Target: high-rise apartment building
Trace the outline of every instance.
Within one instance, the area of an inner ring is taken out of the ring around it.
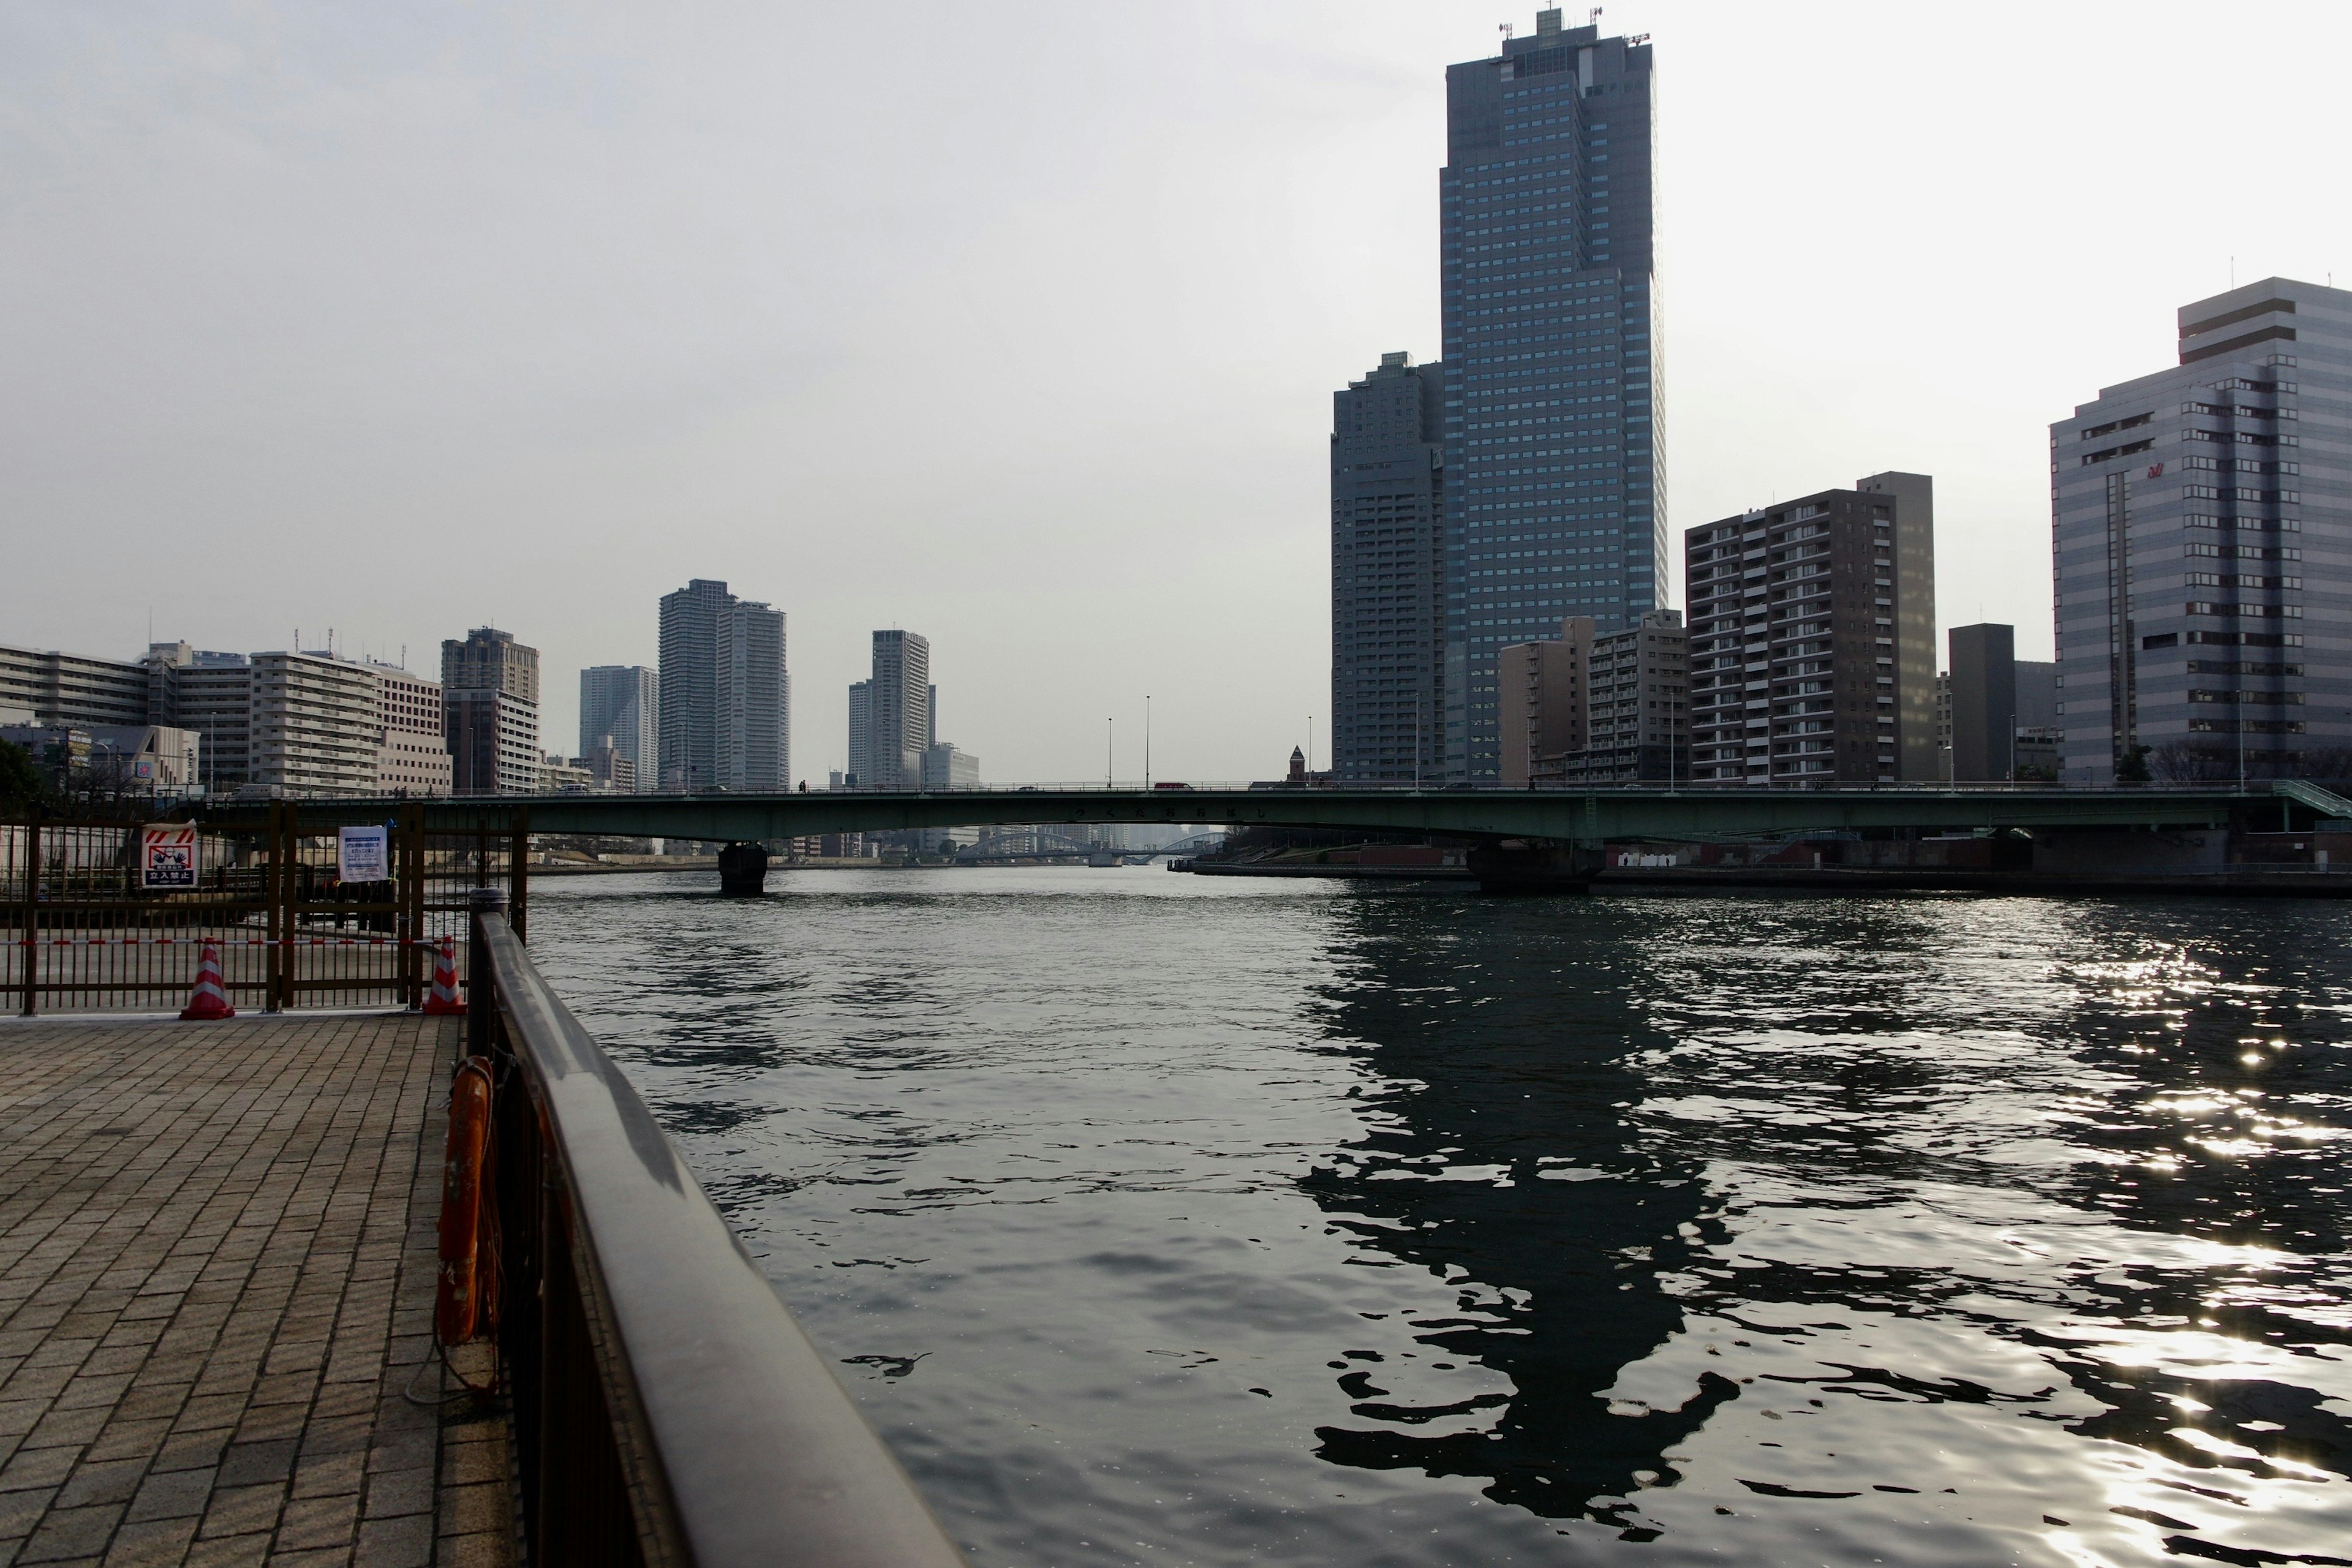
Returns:
[[[920,635],[895,629],[873,632],[871,674],[867,683],[868,737],[866,760],[871,773],[856,768],[861,784],[886,790],[914,790],[921,787],[922,756],[930,742],[929,659],[929,640]]]
[[[1601,632],[1623,630],[1661,602],[1668,570],[1657,388],[1652,205],[1652,50],[1645,42],[1563,27],[1557,9],[1538,11],[1534,37],[1506,39],[1501,55],[1448,68],[1448,161],[1440,176],[1444,405],[1444,767],[1449,777],[1476,782],[1500,776],[1498,649],[1541,637],[1569,616],[1591,616]]]
[[[1443,577],[1444,366],[1414,366],[1407,353],[1391,352],[1374,370],[1334,395],[1331,471],[1332,773],[1343,783],[1434,781],[1440,775],[1444,612]]]
[[[871,788],[873,771],[872,747],[873,736],[872,681],[868,679],[851,683],[848,689],[848,717],[846,783]]]
[[[540,677],[538,650],[519,643],[506,631],[481,626],[463,639],[446,639],[442,646],[442,682],[448,749],[453,760],[453,794],[536,793],[542,763],[539,720]]]
[[[1559,638],[1509,645],[1497,652],[1497,687],[1503,715],[1499,730],[1500,782],[1508,786],[1524,787],[1545,761],[1585,746],[1589,711],[1586,674],[1595,636],[1593,617],[1575,616],[1565,619]]]
[[[447,745],[445,697],[440,684],[388,663],[364,659],[361,667],[373,674],[378,685],[377,757],[374,788],[377,794],[414,795],[446,795],[453,792],[455,764]]]
[[[784,614],[764,603],[738,599],[723,581],[697,580],[661,599],[658,723],[661,788],[696,793],[716,790],[775,793],[790,788],[790,689]]]
[[[243,654],[197,649],[184,641],[151,644],[142,662],[148,674],[150,722],[172,724],[201,737],[201,784],[207,793],[227,795],[251,781],[251,730],[253,689],[249,658]]]
[[[2341,771],[2352,735],[2352,292],[2273,277],[2179,309],[2178,365],[2111,387],[2051,427],[2054,591],[2063,778],[2221,778]]]
[[[789,720],[790,694],[784,614],[765,604],[739,600],[730,606],[722,644],[718,787],[738,793],[782,793],[791,788]]]
[[[659,678],[656,670],[644,667],[604,666],[581,670],[579,746],[583,757],[605,749],[628,763],[630,778],[651,778],[659,752]]]
[[[251,655],[247,783],[288,795],[369,795],[375,790],[383,716],[381,682],[374,669],[324,652],[274,651]]]
[[[47,726],[134,725],[165,721],[149,718],[149,675],[141,663],[0,646],[0,710],[26,716],[12,721]]]
[[[1689,610],[1691,777],[1725,783],[1933,781],[1940,772],[1936,721],[1931,483],[1926,476],[1883,473],[1849,490],[1829,490],[1691,530],[1685,534]]]
[[[1689,779],[1688,637],[1680,610],[1657,609],[1646,613],[1633,627],[1594,637],[1587,660],[1587,722],[1582,749],[1563,759],[1557,782],[1566,784],[1673,781]]]
[[[1679,610],[1648,611],[1633,627],[1601,635],[1591,616],[1568,617],[1558,640],[1507,646],[1499,654],[1503,784],[1507,785],[1563,786],[1687,779],[1688,775],[1687,639]]]

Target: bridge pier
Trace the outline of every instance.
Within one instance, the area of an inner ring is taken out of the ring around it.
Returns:
[[[1465,861],[1485,894],[1552,894],[1587,891],[1604,865],[1600,847],[1557,839],[1502,839],[1481,844],[1469,849]]]
[[[762,844],[751,841],[736,841],[726,844],[718,856],[721,892],[727,896],[759,896],[763,894],[769,861],[768,852]]]

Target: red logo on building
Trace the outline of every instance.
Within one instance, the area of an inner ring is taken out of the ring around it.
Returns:
[[[2160,478],[2164,470],[2164,465],[2159,462],[2149,467],[2147,470],[2147,477],[2151,479]]]

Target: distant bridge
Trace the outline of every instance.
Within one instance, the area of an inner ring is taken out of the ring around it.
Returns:
[[[1116,848],[1078,841],[1035,826],[1024,826],[984,837],[975,844],[957,849],[954,858],[960,864],[986,864],[1022,861],[1080,859],[1106,854],[1132,858],[1148,858],[1202,852],[1224,837],[1223,829],[1193,835],[1171,844],[1149,849]]]
[[[2352,817],[2352,804],[2300,781],[2257,782],[2246,786],[1867,785],[1768,788],[1629,786],[1560,790],[1328,787],[994,788],[933,793],[851,791],[757,795],[586,795],[304,799],[299,803],[305,823],[366,823],[418,808],[428,829],[444,832],[510,831],[730,842],[962,826],[1139,823],[1293,827],[1574,844],[1895,829],[1931,832],[2308,826],[2315,816]],[[200,807],[201,818],[224,827],[263,825],[268,803],[221,803]]]

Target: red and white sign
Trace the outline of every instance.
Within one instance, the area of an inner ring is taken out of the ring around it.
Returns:
[[[195,889],[200,882],[200,848],[196,827],[192,825],[163,824],[142,826],[140,858],[141,886],[145,890]]]

